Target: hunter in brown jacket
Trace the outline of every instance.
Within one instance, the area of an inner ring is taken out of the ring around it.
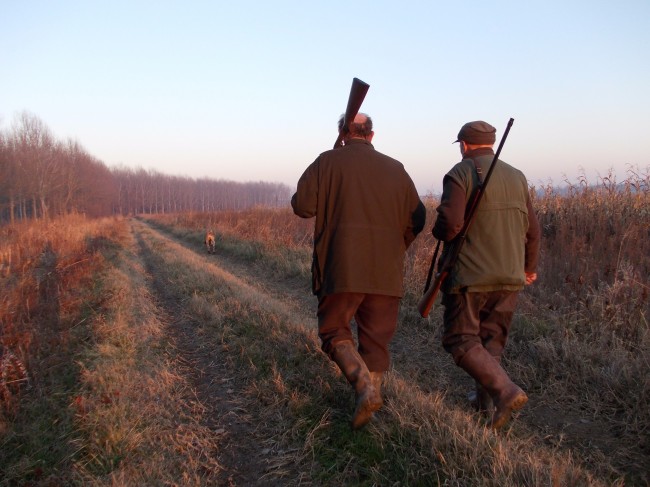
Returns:
[[[345,146],[324,152],[307,168],[301,177],[291,203],[295,214],[304,218],[316,217],[312,269],[313,292],[318,296],[318,327],[323,350],[338,366],[356,391],[356,408],[352,423],[354,429],[364,426],[381,406],[381,380],[390,363],[388,347],[396,328],[400,298],[403,294],[403,268],[405,251],[425,225],[426,212],[412,181],[400,162],[375,150],[371,142],[374,134],[371,117],[359,113],[343,138]],[[353,317],[357,324],[359,348],[355,347],[351,324]],[[339,121],[339,131],[343,125],[343,116]]]

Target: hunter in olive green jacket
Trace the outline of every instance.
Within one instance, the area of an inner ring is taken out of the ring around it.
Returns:
[[[526,281],[525,272],[535,272],[540,242],[539,224],[531,203],[526,179],[521,171],[499,160],[496,165],[469,230],[456,264],[442,286],[442,291],[447,293],[496,291],[500,290],[515,291],[522,290]],[[495,154],[491,148],[480,148],[466,153],[464,158],[449,171],[443,181],[443,192],[440,205],[437,209],[438,216],[432,231],[434,237],[445,242],[441,262],[443,262],[464,222],[464,213],[470,198],[478,185],[478,177],[474,162],[481,168],[483,176],[488,172]]]
[[[370,141],[352,138],[345,146],[322,153],[303,173],[291,202],[294,213],[303,218],[316,217],[312,269],[313,293],[319,296],[345,292],[376,294],[401,297],[403,293],[403,268],[405,251],[424,226],[426,213],[412,180],[400,162],[376,151]]]

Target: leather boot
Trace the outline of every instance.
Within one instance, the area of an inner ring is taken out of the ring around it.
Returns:
[[[372,417],[373,412],[377,411],[382,405],[382,401],[373,384],[370,373],[365,363],[357,351],[352,341],[344,341],[336,344],[332,352],[331,356],[355,391],[356,401],[356,406],[352,421],[352,428],[356,430],[366,425]]]
[[[375,389],[378,399],[379,397],[380,407],[383,405],[383,398],[381,394],[381,390],[383,379],[383,372],[370,372],[371,381],[373,386]]]
[[[475,409],[476,411],[491,419],[494,407],[494,404],[490,395],[481,385],[480,383],[475,381],[475,389],[468,394],[468,398],[471,404]],[[495,360],[500,364],[500,356],[492,355]]]
[[[492,399],[488,392],[482,387],[480,383],[475,382],[475,389],[470,391],[467,396],[470,403],[475,409],[478,412],[485,415],[491,416],[494,406]]]
[[[485,389],[494,402],[495,410],[489,425],[495,429],[501,428],[509,421],[512,411],[521,409],[526,403],[528,398],[524,391],[511,381],[507,374],[496,360],[490,354],[483,346],[476,346],[468,351],[462,358],[459,365]]]

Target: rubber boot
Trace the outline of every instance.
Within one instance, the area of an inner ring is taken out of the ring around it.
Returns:
[[[489,393],[477,382],[475,382],[475,389],[470,391],[467,396],[470,403],[474,407],[476,411],[484,415],[491,416],[493,411],[494,405],[491,397]]]
[[[381,391],[383,379],[383,372],[370,372],[371,381],[374,388],[379,399],[380,407],[383,405],[383,398],[381,394]]]
[[[351,424],[353,429],[359,429],[366,425],[372,417],[373,412],[377,411],[382,405],[382,401],[373,384],[370,373],[365,363],[357,351],[352,341],[344,341],[336,344],[332,352],[331,356],[355,391],[356,401],[356,406]]]
[[[480,383],[475,381],[475,389],[468,393],[468,398],[471,404],[475,409],[476,411],[491,419],[494,407],[494,404],[490,395],[481,385]],[[492,355],[495,360],[500,364],[500,356]]]
[[[492,399],[495,407],[490,426],[495,429],[499,429],[509,422],[512,411],[521,409],[526,403],[528,398],[524,391],[511,381],[507,374],[499,364],[486,349],[481,346],[476,346],[465,353],[458,365],[462,368],[480,384],[482,388],[486,390]]]

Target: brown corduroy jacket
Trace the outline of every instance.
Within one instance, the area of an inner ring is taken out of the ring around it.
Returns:
[[[362,139],[352,139],[343,147],[324,152],[306,169],[299,181],[291,202],[294,213],[303,218],[316,217],[312,269],[313,292],[319,296],[343,292],[378,294],[401,297],[403,293],[404,252],[424,226],[426,213],[413,182],[400,162],[375,150],[371,143]]]

